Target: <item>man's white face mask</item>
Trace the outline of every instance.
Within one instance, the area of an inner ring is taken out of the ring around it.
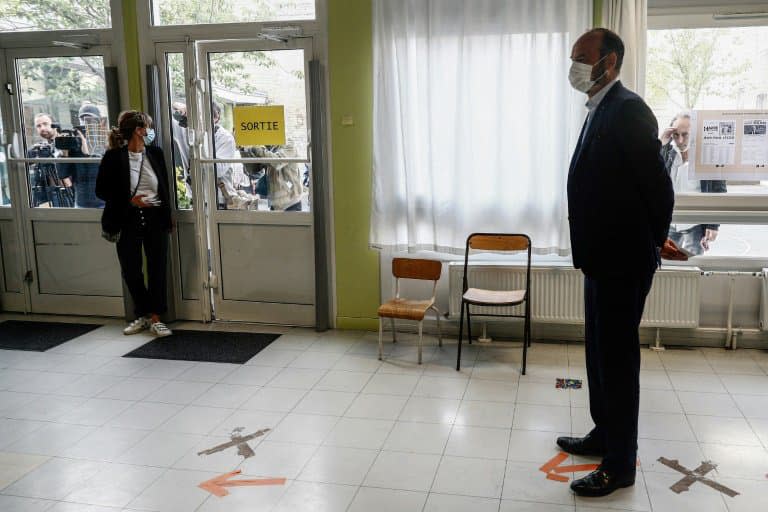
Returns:
[[[591,78],[593,68],[603,60],[610,54],[607,54],[599,60],[593,65],[573,61],[569,73],[569,82],[573,88],[583,93],[587,93],[597,82],[604,77],[608,70],[605,70],[600,76],[593,80]]]

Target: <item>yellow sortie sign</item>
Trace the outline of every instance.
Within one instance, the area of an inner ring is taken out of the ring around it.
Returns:
[[[285,117],[284,106],[280,106],[237,106],[233,107],[234,127],[234,137],[238,146],[270,145],[285,145]]]

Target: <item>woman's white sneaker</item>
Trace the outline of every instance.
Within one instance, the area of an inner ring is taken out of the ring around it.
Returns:
[[[145,317],[139,317],[129,324],[123,331],[124,335],[131,335],[136,334],[145,330],[149,329],[151,324],[149,318]]]
[[[151,324],[150,331],[153,334],[157,337],[164,337],[172,335],[172,331],[162,322],[156,322]]]

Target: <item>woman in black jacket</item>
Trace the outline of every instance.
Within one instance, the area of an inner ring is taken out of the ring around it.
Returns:
[[[151,116],[137,111],[125,111],[120,114],[117,128],[113,128],[109,137],[109,147],[101,161],[96,183],[96,195],[105,202],[102,218],[102,230],[108,239],[115,241],[122,274],[134,303],[136,319],[124,329],[123,334],[130,335],[149,329],[155,336],[167,336],[173,333],[160,320],[160,316],[167,311],[167,280],[168,236],[173,226],[171,211],[168,175],[162,150],[149,144],[155,139]],[[146,287],[143,271],[142,247],[147,260],[148,282]]]

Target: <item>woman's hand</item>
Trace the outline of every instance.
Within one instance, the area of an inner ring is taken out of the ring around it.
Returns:
[[[144,194],[138,194],[134,196],[133,196],[130,201],[132,205],[137,207],[140,208],[145,208],[151,206],[142,199],[147,196]]]

